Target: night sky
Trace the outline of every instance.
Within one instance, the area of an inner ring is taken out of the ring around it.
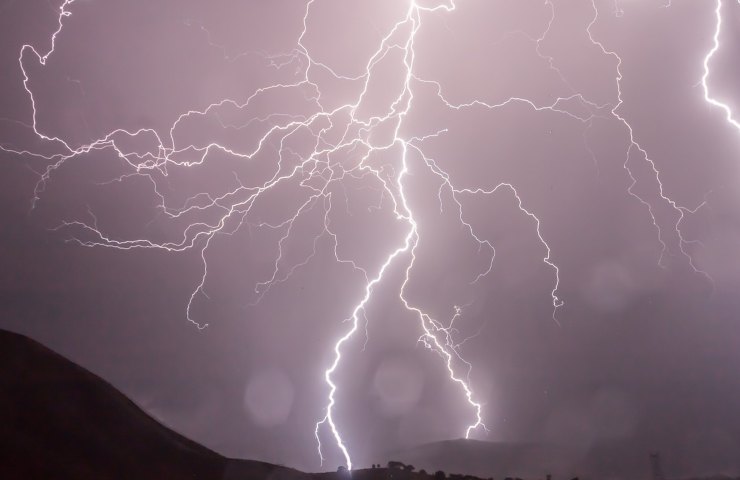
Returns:
[[[350,331],[331,379],[338,386],[332,417],[356,467],[384,461],[381,452],[464,436],[477,411],[445,368],[464,383],[486,426],[470,430],[472,439],[507,442],[542,442],[581,447],[621,440],[664,455],[666,474],[740,472],[740,130],[706,99],[702,79],[718,26],[715,0],[556,0],[358,1],[336,0],[138,0],[76,0],[63,7],[60,0],[1,0],[0,16],[0,327],[28,335],[103,377],[166,425],[227,456],[259,459],[317,472],[346,462],[326,422],[318,429],[325,461],[321,467],[313,429],[326,414],[328,387],[324,373],[335,360],[335,342]],[[719,48],[709,58],[708,95],[740,112],[740,4],[723,0]]]

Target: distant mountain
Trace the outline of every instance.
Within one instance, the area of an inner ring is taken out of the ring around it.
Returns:
[[[180,480],[285,479],[296,480],[307,479],[312,477],[297,471],[261,462],[228,459],[190,440],[160,424],[104,380],[35,342],[20,335],[0,330],[0,480],[58,479],[91,480]]]
[[[633,446],[626,442],[604,442],[586,447],[573,447],[537,444],[491,442],[460,439],[427,444],[404,450],[386,453],[390,457],[430,471],[442,470],[448,472],[457,472],[487,478],[519,477],[524,478],[545,478],[545,474],[552,474],[554,480],[570,479],[577,476],[582,480],[641,480],[650,478],[649,452]]]

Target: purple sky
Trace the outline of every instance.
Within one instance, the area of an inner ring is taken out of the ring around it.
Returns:
[[[330,378],[338,387],[332,417],[356,467],[377,462],[382,451],[462,436],[476,421],[476,404],[489,431],[475,427],[469,436],[479,440],[549,442],[587,448],[600,442],[622,440],[663,452],[666,473],[740,472],[740,381],[735,368],[740,360],[740,132],[706,99],[701,80],[717,26],[714,0],[630,1],[457,0],[456,4],[438,2],[315,0],[309,1],[75,0],[44,66],[34,53],[50,52],[62,1],[0,0],[0,327],[25,333],[101,375],[166,424],[225,455],[272,461],[313,471],[346,463],[326,421],[319,430],[326,464],[319,464],[313,425],[325,416],[329,386],[323,381],[338,339],[358,327],[341,347],[342,359]],[[720,47],[710,59],[709,94],[735,109],[740,5],[724,0]]]

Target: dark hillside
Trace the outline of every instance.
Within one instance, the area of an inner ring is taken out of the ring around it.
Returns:
[[[229,460],[163,426],[104,380],[30,339],[7,331],[0,331],[0,478],[7,480],[58,479],[89,479],[154,480],[246,478],[252,479],[302,477],[298,472],[260,462]]]

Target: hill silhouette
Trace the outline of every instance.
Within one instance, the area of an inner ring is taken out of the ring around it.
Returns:
[[[65,479],[178,480],[283,479],[298,480],[311,477],[297,471],[261,462],[228,459],[163,426],[107,382],[27,337],[0,330],[0,478],[6,480]]]
[[[644,455],[628,445],[601,445],[577,455],[567,449],[533,444],[512,444],[463,440],[446,441],[423,445],[400,452],[387,452],[386,459],[398,459],[417,465],[417,470],[397,461],[368,469],[310,474],[264,462],[226,458],[165,427],[104,380],[27,337],[0,329],[0,479],[5,480],[186,480],[388,480],[473,479],[477,477],[441,473],[436,471],[461,472],[487,478],[545,478],[545,473],[554,473],[553,478],[568,479],[578,472],[583,480],[595,478],[628,478],[636,480],[647,477]]]

